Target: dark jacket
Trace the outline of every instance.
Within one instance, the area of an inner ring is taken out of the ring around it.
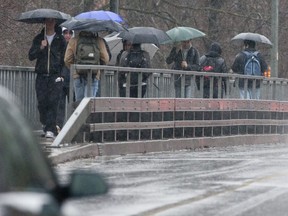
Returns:
[[[40,48],[41,44],[41,42],[44,38],[44,28],[33,40],[33,42],[31,47],[29,51],[29,60],[32,61],[36,59],[37,59],[35,67],[35,72],[39,74],[61,74],[62,69],[64,65],[64,56],[65,52],[66,44],[64,37],[62,35],[61,28],[56,26],[55,31],[56,33],[52,42],[50,46],[50,53],[49,51],[49,46],[45,47],[42,51]],[[49,72],[48,69],[48,59],[49,59]],[[49,52],[50,54],[50,58],[47,57]]]
[[[130,67],[147,68],[151,68],[151,63],[149,53],[146,51],[142,50],[140,44],[133,44],[130,50],[128,51],[123,51],[120,58],[120,63],[118,64],[122,67]],[[130,80],[131,84],[137,84],[138,82],[138,73],[132,73],[131,76]],[[126,77],[125,73],[120,73],[119,76],[119,82],[122,83],[126,82]],[[137,62],[142,62],[137,66],[132,66],[131,63],[131,59],[133,59],[133,54],[135,58],[137,55]],[[143,73],[142,76],[142,81],[145,82],[146,82],[150,74],[148,73]],[[131,58],[130,60],[129,57]]]
[[[210,58],[214,59],[215,63],[215,68],[213,72],[223,73],[227,73],[228,71],[227,66],[225,60],[221,56],[222,50],[219,44],[217,43],[212,43],[210,48],[208,52],[200,58],[200,63],[201,69],[203,65],[206,59],[206,58]]]
[[[227,73],[228,69],[226,63],[224,59],[221,55],[222,51],[221,47],[219,43],[213,42],[215,43],[212,43],[208,52],[200,58],[200,64],[201,68],[203,68],[209,61],[209,65],[213,65],[213,68],[211,72],[222,73]],[[218,79],[214,77],[213,88],[213,97],[216,98],[218,94]],[[210,89],[210,81],[207,77],[207,79],[204,79],[204,88]],[[222,85],[221,85],[223,90],[226,91],[226,79],[222,77]],[[198,89],[199,89],[200,84],[199,79],[196,79],[196,81]],[[204,71],[206,70],[201,69]]]
[[[242,52],[241,52],[237,54],[233,64],[231,68],[233,71],[235,73],[244,75],[244,70],[246,61],[246,57],[244,53]],[[260,63],[262,76],[267,69],[267,64],[265,61],[265,60],[261,54],[262,53],[258,53],[258,58]],[[244,79],[240,79],[239,82],[239,87],[242,88],[244,87]],[[243,51],[254,52],[257,50],[255,49],[247,48]],[[252,80],[250,80],[250,83],[248,80],[248,87],[251,88],[252,88]],[[256,87],[259,88],[260,86],[260,81],[256,82]]]
[[[176,46],[175,48],[174,46],[169,55],[166,59],[166,63],[169,64],[174,63],[174,66],[173,64],[172,69],[177,70],[183,70],[181,67],[181,62],[184,60],[187,62],[188,66],[185,70],[188,71],[200,71],[199,60],[199,54],[198,50],[193,47],[191,47],[188,51],[186,59],[182,59],[184,58],[182,56],[182,52],[180,49],[177,53],[176,50]],[[176,75],[175,78],[175,85],[181,85],[181,80],[179,75]],[[186,76],[185,83],[186,86],[191,84],[191,78],[190,76]]]

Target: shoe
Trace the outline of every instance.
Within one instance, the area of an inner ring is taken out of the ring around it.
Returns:
[[[50,138],[54,139],[55,137],[54,133],[50,131],[47,131],[45,135],[45,138]]]
[[[61,128],[57,125],[56,124],[57,133],[59,134],[61,130]]]
[[[45,129],[45,125],[42,125],[42,131],[40,135],[41,137],[45,137],[46,134]]]

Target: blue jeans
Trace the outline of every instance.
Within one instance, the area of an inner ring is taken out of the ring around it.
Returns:
[[[248,88],[246,94],[245,93],[244,89],[241,89],[240,87],[239,91],[240,95],[240,99],[260,99],[260,88],[256,88],[254,94],[254,98],[253,95],[253,90],[250,88]]]
[[[187,85],[186,87],[185,85],[184,92],[184,98],[192,98],[192,94],[191,90],[192,92],[192,87],[191,85]],[[175,97],[177,98],[181,98],[181,86],[175,86]]]
[[[75,96],[75,100],[78,101],[82,100],[83,98],[88,96],[88,95],[92,97],[96,97],[97,92],[98,90],[99,80],[98,80],[95,78],[92,79],[91,87],[91,91],[89,95],[88,93],[87,80],[82,78],[78,78],[74,79],[74,86]]]

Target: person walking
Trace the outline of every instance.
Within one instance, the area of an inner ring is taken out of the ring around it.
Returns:
[[[209,51],[204,55],[200,57],[200,65],[202,69],[203,72],[228,73],[228,69],[226,63],[224,59],[221,55],[222,53],[222,49],[219,43],[215,42],[213,42],[210,46]],[[208,77],[204,77],[204,82],[203,97],[205,98],[209,98],[210,96],[210,79],[213,77],[206,76]],[[218,79],[220,78],[214,77],[213,82],[213,93],[212,97],[214,98],[218,98]],[[223,77],[221,81],[221,97],[222,99],[226,90],[226,78]],[[199,85],[199,83],[196,84]]]
[[[66,98],[69,102],[69,98],[70,74],[70,68],[69,68],[64,65],[62,71],[62,77],[64,78],[63,87],[61,94],[60,99],[58,106],[57,117],[56,121],[56,125],[58,133],[59,133],[64,124],[66,112]],[[73,36],[75,31],[71,30],[66,29],[68,28],[62,27],[62,35],[63,35],[66,42],[66,46],[68,46],[67,45],[69,41]],[[66,49],[66,47],[65,46],[65,51]]]
[[[67,67],[70,68],[71,64],[77,64],[106,65],[109,61],[109,55],[103,38],[98,36],[91,32],[81,31],[77,37],[71,38],[68,44],[65,54],[64,60]],[[89,96],[96,97],[98,89],[100,77],[100,70],[93,71],[91,91],[92,92],[88,93],[87,82],[87,71],[81,71],[76,71],[73,75],[74,83],[75,101],[80,102],[83,98]]]
[[[41,33],[37,35],[34,39],[28,55],[30,61],[36,60],[35,71],[37,74],[35,87],[38,105],[38,109],[40,116],[40,122],[42,123],[46,138],[55,138],[58,132],[56,127],[57,109],[60,97],[59,96],[62,88],[63,82],[63,78],[61,77],[61,73],[64,63],[64,56],[66,44],[60,27],[56,23],[56,19],[46,18],[45,21],[45,28],[42,29]]]
[[[141,49],[141,44],[132,44],[132,47],[128,50],[124,51],[121,56],[120,62],[120,66],[124,67],[143,68],[151,68],[151,64],[150,57],[148,52]],[[141,73],[137,72],[131,72],[130,77],[130,97],[137,98],[138,96],[138,77]],[[142,73],[142,83],[141,81],[140,85],[142,86],[142,90],[141,97],[143,98],[146,92],[147,84],[147,80],[149,76],[149,73]],[[122,73],[118,76],[120,76],[120,82],[118,83],[122,83],[127,86],[127,73]],[[126,95],[126,90],[125,88],[125,93],[124,98]]]
[[[255,60],[255,65],[259,64],[258,68],[259,72],[258,76],[263,76],[265,71],[267,70],[267,64],[264,58],[259,51],[256,51],[256,42],[251,40],[244,40],[244,47],[243,51],[239,52],[236,56],[231,68],[233,72],[243,75],[251,75],[246,71],[247,67],[247,63],[249,59],[249,56],[253,57],[256,61]],[[255,92],[253,92],[253,80],[248,80],[248,83],[247,90],[245,93],[244,84],[244,79],[239,79],[239,90],[240,98],[243,99],[260,99],[260,80],[256,80],[256,85]]]
[[[124,52],[124,51],[128,51],[130,50],[132,45],[131,42],[128,41],[123,39],[122,41],[123,45],[123,49],[119,52],[116,58],[116,62],[115,66],[120,66],[120,61],[121,57]],[[126,80],[122,78],[125,78],[125,72],[124,74],[120,72],[118,75],[119,94],[120,97],[125,97],[126,92],[126,88],[123,85],[125,81]]]
[[[166,64],[170,64],[174,63],[172,67],[172,69],[176,70],[195,71],[200,71],[199,58],[199,53],[197,49],[192,46],[192,40],[187,40],[185,41],[181,41],[181,47],[178,51],[176,47],[176,46],[172,48],[169,55],[166,59]],[[187,75],[185,77],[185,88],[184,97],[187,98],[191,98],[192,96],[192,88],[191,77]],[[175,75],[175,97],[180,98],[181,96],[181,75]]]

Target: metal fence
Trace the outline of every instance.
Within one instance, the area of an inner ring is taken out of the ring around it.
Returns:
[[[255,77],[233,74],[228,74],[210,73],[183,71],[160,69],[127,68],[107,66],[76,65],[72,65],[71,72],[72,73],[76,70],[88,70],[88,83],[92,76],[92,70],[101,69],[101,83],[100,87],[101,91],[100,97],[119,97],[119,91],[118,80],[119,74],[125,72],[128,78],[133,73],[138,73],[138,79],[139,83],[138,90],[138,94],[141,95],[141,82],[143,73],[149,73],[150,75],[147,81],[147,91],[144,97],[147,98],[174,98],[175,96],[174,79],[176,75],[180,75],[181,83],[181,97],[184,97],[184,88],[185,78],[188,76],[191,81],[191,94],[193,98],[202,98],[203,94],[203,85],[205,77],[210,77],[211,90],[213,87],[213,80],[217,78],[218,80],[218,85],[220,85],[225,78],[227,88],[224,98],[229,99],[235,99],[239,98],[239,91],[238,84],[240,79],[244,79],[246,91],[248,80],[253,80],[253,84],[254,90],[256,81],[260,79],[261,85],[261,100],[269,100],[288,101],[288,83],[288,79],[276,78]],[[35,83],[36,75],[33,67],[26,67],[0,66],[0,84],[12,91],[20,100],[22,104],[23,112],[34,129],[40,129],[39,116],[37,108],[37,103],[35,91]],[[128,79],[126,86],[126,95],[130,95],[129,88],[130,84]],[[198,79],[200,83],[200,87],[198,90],[196,83],[196,79]],[[70,98],[72,98],[73,88],[70,88]],[[72,78],[69,86],[73,86],[72,82]],[[72,105],[68,106],[68,112],[70,115],[69,109]],[[210,91],[210,97],[212,95]],[[219,91],[219,96],[221,95]]]
[[[193,98],[203,98],[204,79],[210,78],[210,89],[213,89],[214,79],[218,79],[218,87],[225,80],[227,88],[224,98],[239,98],[239,88],[238,84],[240,79],[244,80],[245,89],[247,92],[248,81],[253,81],[253,89],[255,90],[257,81],[260,81],[261,96],[260,100],[271,100],[288,101],[288,95],[285,93],[288,89],[288,79],[278,78],[269,78],[257,76],[251,76],[228,73],[229,74],[209,73],[190,71],[160,69],[128,68],[108,66],[104,66],[96,65],[98,66],[84,65],[73,65],[71,68],[71,73],[76,70],[88,70],[91,77],[92,70],[101,69],[101,97],[119,97],[119,87],[117,81],[120,73],[126,73],[127,78],[133,73],[138,73],[138,95],[141,96],[141,82],[143,73],[149,73],[150,75],[147,81],[147,91],[144,97],[147,98],[160,98],[175,97],[175,90],[174,86],[175,76],[179,74],[181,81],[181,97],[184,97],[185,78],[191,79],[191,94]],[[129,96],[129,85],[130,87],[129,79],[128,79],[126,92]],[[196,84],[196,80],[199,80],[199,90]],[[210,98],[212,98],[212,92],[210,92]],[[218,95],[221,95],[219,91]]]
[[[21,108],[25,116],[32,127],[36,129],[41,127],[39,120],[39,116],[37,108],[37,102],[35,90],[35,85],[36,75],[33,67],[28,67],[6,66],[0,66],[0,85],[4,86],[15,94],[17,99],[19,100],[22,106]]]

